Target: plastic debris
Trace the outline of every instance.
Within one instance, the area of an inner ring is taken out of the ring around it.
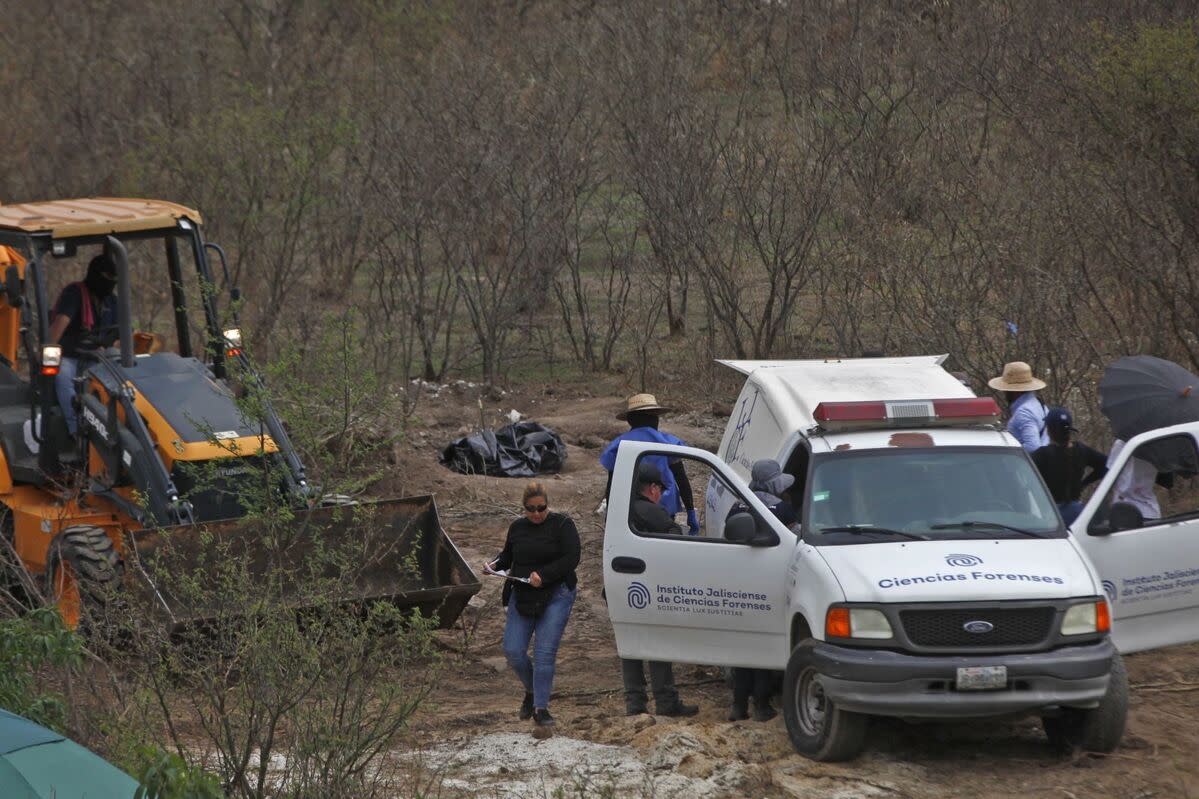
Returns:
[[[555,473],[560,471],[566,459],[566,448],[561,438],[552,430],[536,422],[527,421],[509,425],[497,431],[484,430],[459,439],[446,446],[440,457],[440,463],[454,471],[465,474],[481,474],[489,476],[528,477],[538,474]]]

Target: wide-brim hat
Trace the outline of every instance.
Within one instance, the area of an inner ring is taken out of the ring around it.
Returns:
[[[631,413],[640,412],[647,412],[659,414],[671,411],[671,409],[658,403],[655,396],[651,394],[635,394],[627,400],[626,408],[616,414],[616,418],[620,420],[626,420]]]
[[[1005,364],[1002,374],[988,381],[988,386],[994,390],[1022,392],[1035,391],[1045,388],[1047,384],[1034,376],[1030,366],[1024,362],[1012,362]]]
[[[751,469],[751,479],[749,485],[750,489],[756,491],[761,490],[780,497],[795,481],[795,477],[783,471],[777,461],[767,459],[754,462]]]

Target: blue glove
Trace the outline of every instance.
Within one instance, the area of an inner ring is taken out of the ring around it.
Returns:
[[[691,509],[687,511],[688,529],[688,534],[692,536],[698,535],[700,531],[700,527],[696,509]]]

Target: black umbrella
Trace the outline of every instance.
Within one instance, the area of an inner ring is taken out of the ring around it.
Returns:
[[[1126,440],[1147,431],[1199,420],[1199,378],[1173,362],[1148,355],[1122,357],[1106,369],[1099,385],[1102,412],[1108,418],[1117,437]],[[1176,471],[1193,472],[1196,467],[1193,444],[1182,441],[1170,443],[1169,439],[1143,448],[1137,455],[1153,462],[1160,472]]]

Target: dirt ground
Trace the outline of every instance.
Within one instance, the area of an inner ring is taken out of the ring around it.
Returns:
[[[1199,796],[1199,644],[1139,654],[1126,658],[1132,687],[1129,725],[1121,747],[1109,756],[1069,756],[1050,751],[1037,719],[994,723],[912,725],[887,719],[873,722],[864,755],[847,764],[817,764],[793,751],[781,716],[767,723],[725,721],[729,695],[716,670],[686,665],[675,668],[684,699],[701,705],[697,718],[625,717],[616,651],[602,591],[602,524],[594,512],[606,482],[597,460],[601,446],[626,427],[613,417],[621,402],[620,388],[594,385],[487,396],[480,412],[478,387],[461,384],[425,392],[410,439],[396,450],[397,476],[386,488],[407,493],[435,493],[446,530],[475,570],[498,552],[518,505],[524,480],[457,475],[437,464],[437,450],[485,420],[494,425],[512,408],[555,429],[569,445],[564,472],[546,478],[552,507],[575,518],[582,538],[579,595],[560,650],[552,709],[558,722],[555,738],[536,742],[515,715],[523,693],[501,654],[502,621],[499,578],[488,578],[457,629],[439,633],[446,660],[444,678],[414,724],[423,759],[437,773],[441,795],[534,796],[881,797],[1092,797],[1139,799]],[[715,450],[726,420],[718,403],[684,403],[662,426],[693,444]]]

